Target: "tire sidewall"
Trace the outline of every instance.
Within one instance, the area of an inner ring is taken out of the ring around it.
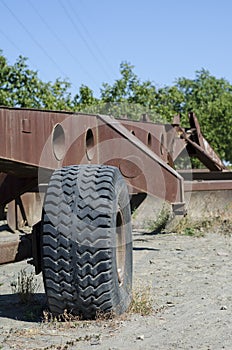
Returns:
[[[132,299],[132,271],[133,259],[132,255],[133,249],[132,247],[131,220],[130,204],[127,186],[123,178],[118,169],[117,169],[116,173],[115,184],[115,196],[112,220],[112,274],[114,297],[111,299],[115,301],[114,302],[113,308],[116,314],[120,314],[126,311]],[[125,251],[125,257],[124,276],[122,285],[120,285],[118,280],[117,261],[116,251],[117,247],[116,232],[116,220],[118,209],[121,211],[123,219],[123,231],[125,236],[124,239],[126,244]]]

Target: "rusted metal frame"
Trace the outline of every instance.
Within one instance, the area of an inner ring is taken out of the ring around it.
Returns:
[[[153,152],[136,137],[132,134],[118,121],[108,116],[99,115],[98,117],[104,127],[103,129],[99,129],[99,147],[100,163],[105,163],[104,158],[109,158],[108,164],[114,165],[118,166],[125,178],[129,181],[130,185],[139,192],[145,192],[158,197],[171,203],[180,202],[184,202],[183,183],[182,177],[172,168]],[[109,144],[113,142],[118,145],[109,149]],[[134,167],[134,172],[130,171],[132,167]],[[118,142],[117,138],[124,140]],[[107,139],[110,143],[106,143]]]
[[[187,150],[187,143],[185,139],[181,138],[182,132],[182,128],[174,126],[170,126],[167,130],[167,146],[168,158],[168,162],[174,169],[175,167],[175,162],[177,158],[182,156],[186,157],[188,155]]]
[[[88,158],[86,153],[86,134],[89,129],[93,130],[93,136],[95,141],[97,141],[96,128],[97,121],[95,116],[65,113],[61,112],[50,112],[30,110],[4,110],[3,116],[0,108],[0,121],[5,129],[3,136],[0,140],[0,163],[2,168],[6,166],[7,170],[20,177],[24,171],[26,173],[32,169],[38,171],[38,167],[53,169],[64,165],[71,164],[91,163]],[[30,133],[25,133],[22,124],[25,119],[30,121]],[[63,130],[63,141],[60,137],[59,130]],[[92,162],[98,163],[97,157],[93,157]],[[5,120],[11,120],[8,124]]]
[[[34,258],[28,262],[34,265],[36,273],[37,274],[41,272],[41,231],[40,222],[33,226],[32,234],[26,234],[22,235],[18,233],[19,234],[8,234],[0,238],[0,247],[1,251],[0,258],[0,264],[4,264],[12,262],[17,262],[27,259]]]
[[[134,135],[147,146],[166,163],[175,169],[175,161],[177,157],[182,155],[182,153],[185,158],[187,156],[187,152],[186,148],[187,144],[185,140],[180,138],[180,136],[177,132],[176,125],[168,124],[152,123],[148,118],[143,116],[141,119],[143,121],[137,121],[120,119],[121,124],[124,126]]]
[[[169,130],[168,135],[168,147],[170,155],[172,159],[172,164],[174,164],[174,162],[178,157],[182,155],[183,152],[186,152],[187,143],[186,139],[187,138],[191,136],[191,134],[187,133],[185,128],[181,127],[180,122],[180,114],[173,116],[173,121]],[[183,138],[182,135],[185,134],[186,138]]]
[[[121,124],[125,127],[157,155],[172,167],[175,168],[175,161],[178,156],[180,156],[183,151],[187,153],[186,148],[187,144],[185,140],[181,138],[176,128],[177,124],[166,124],[154,123],[149,120],[143,116],[142,121],[124,120],[125,119],[120,120]],[[173,119],[177,122],[176,118]],[[181,133],[182,135],[182,128]]]
[[[232,171],[227,170],[221,171],[223,172],[215,171],[210,171],[207,169],[193,169],[189,170],[178,170],[178,173],[186,180],[190,179],[190,175],[192,180],[208,180],[206,181],[215,180],[222,180],[220,181],[232,180]]]
[[[17,152],[23,154],[23,159],[19,160],[25,163],[25,167],[23,171],[27,168],[28,171],[31,166],[33,157],[35,158],[35,166],[38,161],[38,155],[41,150],[40,147],[45,141],[43,137],[45,135],[47,137],[52,131],[51,126],[53,127],[55,123],[61,123],[63,119],[74,114],[67,112],[53,112],[30,110],[21,110],[5,108],[6,109],[1,109],[1,121],[2,129],[7,131],[15,129],[17,131],[17,135],[14,141],[15,146],[13,150],[10,150],[10,138],[7,139],[6,142],[0,141],[1,150],[6,151],[9,149],[10,151],[4,161],[4,167],[6,170],[6,160],[9,159],[9,154],[13,151],[13,155],[17,161]],[[224,167],[222,163],[215,153],[210,147],[202,136],[200,130],[199,124],[195,115],[190,114],[190,118],[191,130],[188,130],[191,134],[186,133],[184,129],[179,127],[177,131],[182,132],[186,141],[192,141],[189,150],[197,150],[196,155],[212,170],[220,170]],[[179,141],[173,144],[178,144],[178,151],[174,153],[173,160],[181,150],[185,148],[185,144]],[[38,129],[42,131],[36,135],[35,135],[34,131]],[[12,114],[11,118],[5,118],[8,113]],[[85,121],[89,116],[86,115],[83,117]],[[30,142],[32,137],[34,142]],[[26,147],[29,143],[31,147]],[[172,165],[170,159],[168,163]],[[41,142],[39,136],[43,139]],[[46,123],[44,120],[46,115]],[[178,122],[174,124],[178,126]],[[156,150],[152,150],[158,154]],[[17,167],[17,171],[19,171],[19,167]],[[21,132],[21,137],[18,136]],[[151,125],[153,123],[147,123]],[[200,148],[196,146],[197,144]]]
[[[58,113],[48,113],[41,111],[30,111],[10,110],[10,118],[7,118],[7,110],[1,118],[1,122],[11,131],[11,137],[0,140],[1,144],[7,143],[9,147],[3,147],[1,158],[2,162],[11,160],[14,168],[14,162],[23,163],[29,168],[35,166],[43,168],[55,169],[64,165],[75,164],[98,164],[106,163],[117,158],[121,159],[119,166],[120,169],[132,188],[136,191],[147,192],[171,202],[184,202],[182,178],[153,152],[133,135],[115,119],[108,117],[87,115]],[[64,142],[60,144],[54,136],[55,132],[60,129],[64,134]],[[130,176],[131,168],[133,164],[139,168],[141,173],[139,176]],[[116,143],[111,156],[112,150],[104,146],[104,140]],[[91,149],[88,148],[87,139],[91,133],[93,142]],[[9,139],[14,140],[14,144],[9,143]],[[136,165],[135,158],[141,163]],[[6,119],[10,119],[8,126]],[[38,130],[44,130],[40,134]],[[58,156],[54,153],[58,150]],[[103,129],[107,134],[102,133]],[[17,165],[14,170],[17,172]],[[67,144],[71,147],[66,148]],[[124,145],[122,148],[122,139]],[[125,159],[129,157],[134,159]]]
[[[210,171],[206,169],[192,169],[191,171],[187,170],[179,170],[180,175],[184,178],[184,186],[185,192],[198,191],[209,191],[232,190],[232,172],[228,170],[220,171],[222,172],[216,171]]]
[[[56,123],[63,118],[63,114],[61,114],[60,119],[58,113],[51,113],[29,110],[20,110],[14,109],[4,110],[0,109],[0,120],[2,132],[2,136],[0,140],[0,151],[1,149],[0,163],[1,169],[3,168],[5,172],[12,173],[18,176],[22,176],[22,172],[27,174],[28,169],[35,167],[36,171],[39,164],[39,159],[43,146],[53,129],[52,122]],[[25,132],[25,128],[24,126],[26,120],[30,126],[30,131],[27,127],[27,132]]]
[[[186,144],[187,150],[190,156],[196,156],[209,170],[214,171],[221,171],[225,169],[225,167],[222,161],[203,136],[201,132],[199,123],[197,118],[194,113],[189,113],[189,118],[190,128],[184,128],[180,126],[180,115],[175,116],[173,120],[173,126],[176,130],[176,131],[179,136],[179,138],[184,140],[186,143],[184,144],[179,141],[180,145],[177,148],[177,152],[174,152],[174,159],[181,151],[181,146],[185,147],[183,146]]]
[[[221,171],[225,169],[225,167],[221,161],[214,157],[212,157],[212,153],[208,153],[208,150],[202,147],[194,141],[192,140],[195,130],[190,130],[189,129],[187,133],[184,129],[180,127],[176,127],[177,132],[180,136],[180,138],[184,140],[185,144],[180,143],[180,145],[176,152],[175,151],[174,159],[181,154],[182,151],[186,148],[187,151],[190,157],[194,156],[198,158],[209,170],[214,171]],[[204,140],[207,142],[205,139]]]
[[[173,129],[172,127],[164,124],[153,123],[149,121],[144,121],[122,120],[120,118],[120,123],[129,130],[131,134],[135,136],[141,141],[165,162],[168,162],[168,149],[167,134],[169,130],[167,130],[168,127]]]
[[[32,246],[31,235],[23,235],[25,236],[14,235],[13,240],[8,238],[9,237],[5,238],[5,240],[1,239],[0,246],[1,250],[0,259],[0,264],[3,264],[11,262],[16,262],[24,260],[32,257]]]
[[[193,136],[195,138],[197,138],[197,142],[204,151],[209,155],[211,159],[215,164],[218,168],[218,170],[222,170],[226,168],[220,158],[212,148],[208,142],[203,136],[201,132],[200,125],[198,120],[195,114],[191,112],[190,114],[189,112],[189,120],[191,129],[195,130],[195,132]]]
[[[15,232],[19,230],[24,230],[26,226],[32,227],[33,225],[41,220],[42,210],[42,205],[44,196],[43,193],[35,192],[27,192],[22,195],[9,203],[7,210],[7,223],[11,230]]]
[[[6,128],[8,133],[10,129],[14,137],[10,138],[16,146],[11,149],[12,144],[7,137],[1,145],[3,152],[1,151],[0,168],[12,173],[17,172],[17,176],[28,174],[28,176],[32,176],[36,170],[36,168],[39,158],[41,147],[46,141],[53,130],[54,125],[62,122],[65,118],[75,116],[82,118],[85,125],[87,118],[91,117],[92,121],[95,116],[92,116],[62,112],[49,112],[36,110],[8,109],[3,109],[4,115],[0,115],[1,119],[2,129]],[[166,125],[156,124],[148,122],[141,122],[125,120],[121,120],[121,123],[129,129],[143,142],[165,161],[167,161]],[[87,124],[84,130],[81,131],[85,133],[88,128]],[[34,133],[38,128],[41,133]],[[11,119],[8,124],[5,119]],[[19,164],[16,164],[17,160],[19,160]],[[6,143],[7,147],[3,148]],[[27,128],[25,128],[25,124],[27,124]],[[30,147],[26,147],[29,143]],[[92,125],[89,126],[93,129]]]
[[[187,146],[187,150],[190,156],[196,156],[209,170],[214,171],[221,171],[225,169],[225,167],[222,161],[203,136],[201,132],[199,123],[197,118],[194,113],[189,113],[189,117],[190,129],[182,128],[180,125],[180,116],[175,116],[173,121],[173,125],[180,137],[185,140]]]
[[[219,163],[216,159],[212,158],[211,154],[208,153],[207,150],[204,149],[195,142],[190,139],[191,138],[186,138],[187,144],[188,142],[187,149],[189,153],[189,154],[194,155],[210,170],[213,171],[221,171],[226,168],[225,167],[223,164],[222,166],[220,161]],[[185,134],[181,137],[185,138]],[[194,151],[194,153],[192,153],[192,148]]]
[[[202,181],[185,181],[184,184],[184,190],[185,192],[200,191],[211,191],[232,190],[232,180],[204,180]]]
[[[38,182],[37,178],[20,178],[13,175],[9,174],[0,173],[0,205],[5,205],[11,201],[17,198],[22,194],[37,188]]]

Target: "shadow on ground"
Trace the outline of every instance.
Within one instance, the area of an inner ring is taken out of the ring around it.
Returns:
[[[16,320],[31,322],[38,322],[42,320],[43,316],[43,310],[47,309],[46,302],[46,297],[44,293],[37,293],[33,295],[31,300],[26,303],[22,303],[19,298],[18,294],[6,294],[0,295],[0,317],[9,318]]]

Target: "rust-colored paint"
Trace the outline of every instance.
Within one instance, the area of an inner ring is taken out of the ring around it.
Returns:
[[[14,235],[14,239],[7,239],[1,240],[1,249],[0,260],[0,264],[3,264],[11,262],[15,262],[23,260],[32,257],[32,244],[30,235],[23,236],[19,238],[19,236],[18,235]]]
[[[17,230],[22,230],[27,226],[31,227],[35,224],[41,220],[43,199],[44,198],[43,193],[33,192],[35,193],[25,193],[9,203],[7,210],[7,222],[10,229],[14,232],[19,231]]]
[[[146,192],[171,202],[183,201],[183,188],[182,179],[167,163],[167,139],[164,125],[141,122],[118,121],[110,117],[95,115],[87,115],[62,112],[51,112],[32,110],[1,108],[0,113],[0,122],[3,126],[3,136],[0,141],[0,168],[4,173],[9,171],[17,177],[24,171],[29,176],[33,169],[53,169],[72,164],[112,164],[116,158],[120,158],[123,172],[133,191]],[[135,169],[140,169],[133,174],[132,163]],[[130,132],[133,127],[134,135]]]
[[[232,190],[232,180],[206,180],[202,181],[185,181],[184,186],[184,188],[185,192],[200,191],[215,191],[228,190]]]

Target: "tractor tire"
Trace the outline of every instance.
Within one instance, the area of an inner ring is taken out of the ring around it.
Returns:
[[[54,315],[62,314],[66,310],[74,315],[78,315],[86,319],[94,318],[98,313],[105,312],[120,314],[127,310],[132,298],[132,237],[130,204],[127,186],[117,167],[98,165],[81,165],[64,167],[55,171],[50,180],[45,198],[43,211],[41,244],[42,248],[42,266],[43,276],[48,305]]]

